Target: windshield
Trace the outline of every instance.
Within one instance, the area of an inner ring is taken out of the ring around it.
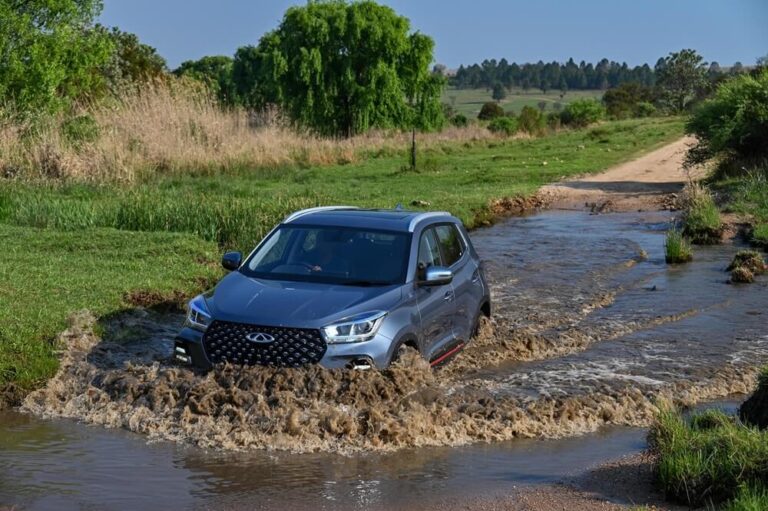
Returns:
[[[262,279],[319,282],[361,286],[374,285],[390,285],[404,282],[407,268],[410,239],[410,233],[355,228],[318,226],[293,226],[283,225],[274,231],[243,266],[241,270],[246,275]]]

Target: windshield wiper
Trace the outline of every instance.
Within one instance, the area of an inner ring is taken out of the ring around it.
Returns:
[[[378,286],[382,286],[391,285],[391,283],[386,281],[357,280],[353,280],[349,281],[345,281],[339,282],[339,284],[347,286],[371,287]]]

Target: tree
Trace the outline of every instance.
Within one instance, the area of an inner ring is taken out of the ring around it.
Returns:
[[[678,112],[684,111],[686,107],[697,91],[704,83],[707,69],[706,64],[701,56],[694,50],[686,49],[671,54],[664,59],[662,66],[657,63],[657,82],[663,98],[673,111]]]
[[[492,95],[492,99],[499,102],[506,98],[507,94],[506,89],[501,82],[496,82],[493,87]]]
[[[628,82],[620,85],[618,87],[607,90],[603,96],[602,101],[606,108],[608,115],[614,118],[621,119],[631,116],[637,116],[642,113],[645,113],[646,106],[639,107],[640,103],[652,103],[655,99],[651,88],[642,85],[634,82]],[[642,108],[643,112],[638,111]]]
[[[503,109],[498,103],[492,102],[487,102],[483,104],[478,115],[478,120],[491,120],[495,118],[504,116],[505,114]]]
[[[540,111],[543,112],[546,110],[547,102],[542,100],[537,103],[537,105]]]
[[[184,61],[179,67],[173,71],[174,75],[189,77],[205,83],[207,87],[211,90],[222,103],[227,104],[233,104],[237,102],[237,98],[233,81],[233,58],[225,56],[205,56],[198,60],[192,61]]]
[[[350,136],[375,128],[411,128],[428,129],[439,127],[443,121],[439,98],[443,85],[443,78],[430,72],[434,44],[431,38],[419,33],[410,33],[410,22],[389,8],[368,0],[348,4],[339,0],[311,2],[304,6],[288,8],[278,28],[262,37],[257,47],[241,48],[235,58],[233,73],[236,88],[253,107],[276,102],[295,124],[310,128],[321,134]]]
[[[19,112],[59,110],[75,101],[93,97],[105,91],[104,75],[100,71],[112,55],[112,46],[105,32],[94,28],[93,22],[100,12],[103,4],[98,0],[28,0],[22,1],[0,0],[0,102],[10,102]]]
[[[140,84],[160,79],[167,74],[166,60],[157,53],[156,49],[148,45],[141,43],[136,35],[128,32],[123,32],[115,26],[110,30],[98,25],[97,29],[103,31],[112,43],[113,49],[112,56],[105,66],[104,73],[111,88],[115,91],[125,84]]]

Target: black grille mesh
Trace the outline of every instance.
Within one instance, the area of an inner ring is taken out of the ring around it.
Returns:
[[[210,361],[215,364],[225,362],[246,365],[265,365],[287,367],[296,367],[319,362],[325,353],[327,346],[319,330],[260,326],[215,320],[208,328],[203,338],[204,349]],[[266,343],[254,342],[246,339],[246,335],[260,333],[273,337],[274,341]]]

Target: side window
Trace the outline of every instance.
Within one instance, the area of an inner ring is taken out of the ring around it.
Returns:
[[[461,258],[465,250],[462,240],[455,225],[438,225],[435,229],[442,252],[444,259],[444,265],[449,267]]]
[[[427,268],[431,266],[441,266],[441,260],[439,246],[433,229],[427,229],[422,233],[419,245],[418,264],[420,268]]]

